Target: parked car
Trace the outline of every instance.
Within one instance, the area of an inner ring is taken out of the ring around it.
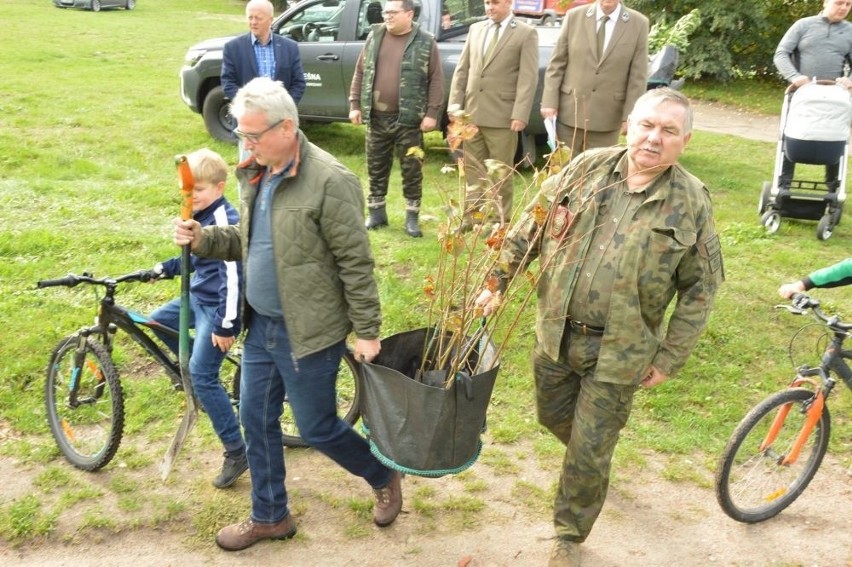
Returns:
[[[135,0],[53,0],[54,5],[59,8],[80,8],[97,12],[104,8],[124,8],[131,11],[135,6]]]

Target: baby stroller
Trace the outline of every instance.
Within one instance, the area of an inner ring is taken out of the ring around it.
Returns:
[[[778,231],[782,217],[818,221],[817,238],[823,240],[829,239],[834,228],[840,221],[846,196],[846,180],[849,128],[852,117],[852,100],[847,90],[833,81],[815,80],[797,89],[791,86],[785,93],[781,116],[780,135],[777,147],[773,181],[763,183],[758,208],[762,224],[770,234]],[[834,166],[838,168],[837,181],[833,183],[798,179],[781,179],[784,157],[794,163]]]

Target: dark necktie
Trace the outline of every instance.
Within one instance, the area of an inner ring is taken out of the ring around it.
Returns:
[[[606,32],[606,24],[609,20],[609,16],[605,15],[600,19],[600,23],[597,32],[597,51],[599,60],[603,57],[605,38]]]

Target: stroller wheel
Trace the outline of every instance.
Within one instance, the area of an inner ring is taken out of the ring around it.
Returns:
[[[758,208],[758,214],[761,215],[766,211],[769,204],[771,191],[772,187],[772,183],[768,181],[764,181],[762,187],[759,199]]]
[[[767,233],[772,234],[778,231],[781,221],[781,216],[778,211],[771,209],[762,214],[761,223],[766,229]]]
[[[839,225],[842,217],[843,209],[842,204],[833,211],[831,213],[833,224],[835,226]]]
[[[834,227],[832,215],[824,215],[820,220],[817,227],[817,236],[818,240],[823,241],[827,240],[831,237]]]

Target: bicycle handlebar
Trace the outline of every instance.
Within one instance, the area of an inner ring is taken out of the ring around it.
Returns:
[[[784,305],[778,306],[785,308],[790,312],[794,314],[804,314],[809,308],[816,318],[827,325],[835,329],[842,331],[848,331],[852,330],[852,323],[843,323],[838,316],[827,316],[820,308],[820,302],[803,293],[795,293],[792,297],[792,305]]]
[[[37,288],[58,287],[58,286],[73,287],[81,283],[96,285],[110,286],[119,283],[129,281],[147,282],[158,279],[162,279],[162,276],[157,274],[152,270],[138,270],[115,278],[107,277],[96,279],[92,274],[84,272],[81,276],[73,273],[60,278],[37,281]]]
[[[55,279],[41,280],[37,282],[37,288],[42,289],[40,288],[54,287],[58,286],[73,287],[81,282],[80,277],[73,274],[70,274],[64,277]]]

